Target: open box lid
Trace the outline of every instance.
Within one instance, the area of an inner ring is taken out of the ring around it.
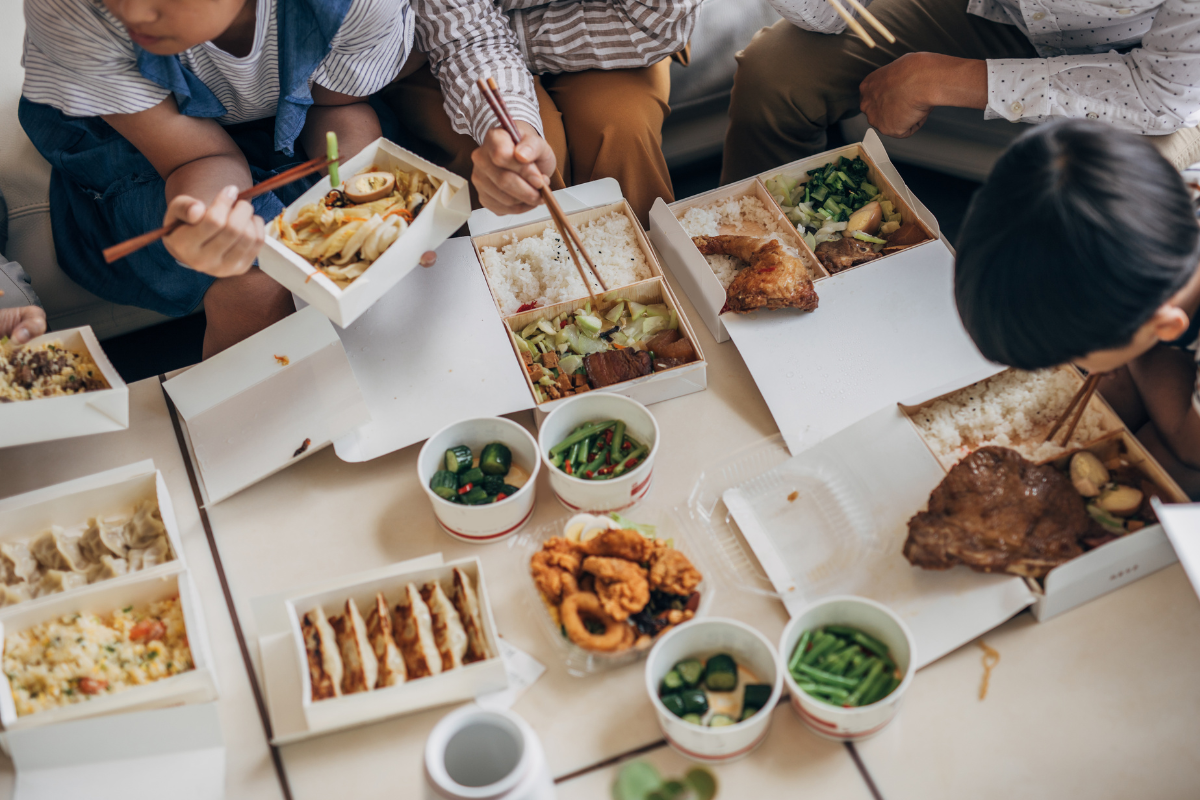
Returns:
[[[371,416],[335,328],[315,307],[306,308],[163,383],[182,418],[187,442],[198,468],[205,503],[216,503],[311,454],[369,420]]]
[[[799,453],[874,412],[921,393],[936,397],[938,387],[964,386],[1002,371],[1003,367],[985,360],[968,337],[958,317],[953,294],[954,257],[944,242],[934,241],[828,278],[819,283],[820,306],[813,313],[789,309],[721,317],[768,405],[791,453]]]
[[[165,787],[175,787],[166,794],[199,800],[223,798],[225,787],[225,751],[216,701],[93,718],[2,734],[16,769],[15,800],[56,800],[73,797],[101,800],[154,800],[163,796]]]
[[[1151,503],[1166,534],[1195,591],[1200,597],[1200,503],[1180,504],[1165,504],[1155,497]]]
[[[710,555],[739,586],[779,597],[792,615],[822,596],[849,594],[868,597],[888,605],[908,623],[917,642],[917,666],[924,666],[1001,623],[1034,602],[1035,597],[1023,578],[1010,575],[985,575],[965,569],[930,571],[911,566],[901,553],[910,516],[922,507],[946,474],[901,409],[893,403],[792,457],[777,436],[706,469],[689,500],[689,522],[704,529],[701,538],[720,552]],[[767,580],[754,587],[754,561],[766,572]],[[738,537],[744,538],[752,553],[746,553]]]

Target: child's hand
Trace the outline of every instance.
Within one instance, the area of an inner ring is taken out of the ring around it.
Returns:
[[[238,191],[235,186],[228,186],[219,193],[210,206],[190,196],[179,195],[170,202],[164,220],[164,225],[181,219],[185,224],[163,239],[169,253],[182,263],[197,271],[221,278],[243,274],[249,270],[262,247],[265,237],[265,222],[255,214],[250,202],[237,200]]]

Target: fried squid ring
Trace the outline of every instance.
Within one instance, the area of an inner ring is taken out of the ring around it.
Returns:
[[[604,612],[599,599],[595,594],[587,592],[576,592],[563,600],[560,610],[562,623],[570,640],[584,649],[605,652],[611,652],[628,648],[633,643],[627,639],[630,626],[615,620]],[[593,634],[586,627],[585,618],[604,625],[605,631],[601,634]]]

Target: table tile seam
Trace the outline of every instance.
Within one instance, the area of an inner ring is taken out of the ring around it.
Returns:
[[[847,741],[844,744],[861,776],[865,782],[874,800],[885,800],[857,750],[853,742]]]
[[[273,734],[262,693],[254,672],[248,649],[207,511],[200,493],[198,480],[184,440],[177,410],[170,396],[162,385],[166,379],[163,373],[158,378],[172,423],[177,444],[188,475],[190,485],[224,597],[238,643],[239,649],[248,677],[280,787],[286,800],[294,800],[278,746],[272,744]]]
[[[585,766],[567,774],[554,778],[554,784],[561,784],[614,765],[628,759],[645,754],[668,745],[667,741],[663,738],[634,749],[620,753],[604,760]]]

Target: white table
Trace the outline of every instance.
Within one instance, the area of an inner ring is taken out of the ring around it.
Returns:
[[[1200,787],[1200,732],[1194,723],[1200,708],[1200,681],[1194,680],[1200,653],[1200,604],[1177,565],[1044,624],[1024,613],[984,638],[1002,653],[986,701],[976,699],[982,670],[977,646],[968,646],[920,672],[895,723],[856,750],[881,797],[929,799],[975,797],[1183,797]],[[415,477],[417,445],[364,464],[344,464],[328,449],[206,511],[252,660],[258,659],[248,602],[256,596],[441,550],[447,558],[477,554],[484,564],[500,633],[547,665],[548,671],[514,706],[540,734],[563,799],[605,798],[618,763],[634,752],[672,776],[685,772],[689,764],[664,746],[643,690],[641,664],[584,679],[569,677],[527,612],[525,564],[505,544],[463,545],[440,532]],[[169,416],[154,380],[132,386],[130,431],[0,452],[6,496],[151,456],[164,472],[177,509],[187,557],[202,592],[222,684],[222,718],[229,754],[230,797],[281,796],[266,740]],[[654,406],[663,434],[656,484],[644,508],[665,511],[683,503],[699,471],[723,455],[776,432],[768,411],[733,344],[717,346],[704,328],[696,331],[709,358],[709,390]],[[447,707],[280,748],[290,795],[297,798],[414,796],[421,781],[420,760],[426,735]],[[802,796],[865,798],[873,796],[848,747],[817,738],[785,706],[775,709],[772,732],[763,747],[742,761],[715,769],[724,787],[723,798]],[[780,603],[722,587],[713,612],[748,621],[776,640],[786,619]],[[533,526],[565,515],[543,482]],[[532,429],[532,415],[527,411],[512,418]]]

